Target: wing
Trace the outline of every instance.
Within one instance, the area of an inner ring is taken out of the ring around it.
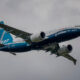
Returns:
[[[60,55],[70,60],[76,65],[76,61],[78,61],[70,55],[68,54],[62,54],[64,55]]]
[[[6,31],[18,37],[20,37],[25,40],[25,41],[30,42],[29,36],[31,35],[33,35],[27,32],[22,31],[15,28],[13,28],[9,26],[4,24],[0,24],[0,27],[4,29]]]
[[[61,54],[61,55],[57,53],[57,51],[59,48],[59,44],[55,43],[53,47],[53,45],[51,46],[49,46],[42,49],[46,51],[46,52],[50,51],[52,56],[52,54],[56,54],[58,56],[62,56],[70,60],[76,65],[76,61],[78,61],[67,53]]]

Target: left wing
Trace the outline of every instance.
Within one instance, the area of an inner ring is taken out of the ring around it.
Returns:
[[[11,27],[7,25],[3,24],[0,23],[0,27],[4,29],[6,31],[18,37],[20,37],[25,40],[25,41],[30,42],[29,36],[33,34],[26,32],[25,32],[21,30]]]
[[[58,56],[62,56],[70,60],[76,65],[76,61],[78,61],[70,55],[69,54],[69,53],[62,52],[61,54],[59,53],[58,52],[58,51],[60,48],[59,44],[55,43],[54,44],[46,47],[45,45],[43,49],[44,50],[47,52],[50,51],[52,55],[53,54],[56,54]]]
[[[76,65],[76,61],[78,61],[70,55],[66,53],[65,55],[65,53],[60,56],[62,56],[72,61],[73,61],[74,65]]]

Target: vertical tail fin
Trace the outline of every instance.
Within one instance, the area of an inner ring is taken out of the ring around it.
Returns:
[[[0,28],[0,43],[2,44],[6,44],[14,42],[13,41],[13,39],[10,33],[6,32],[4,29]],[[0,21],[0,24],[4,24],[4,22],[2,21]]]

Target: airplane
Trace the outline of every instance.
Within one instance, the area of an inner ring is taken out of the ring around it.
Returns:
[[[71,44],[60,46],[60,43],[63,42],[71,40],[76,38],[80,36],[80,26],[69,27],[60,29],[47,32],[42,31],[36,34],[29,33],[18,29],[12,27],[5,24],[4,23],[2,20],[0,23],[0,51],[8,52],[14,55],[16,55],[16,53],[25,52],[33,50],[42,50],[46,52],[50,52],[52,54],[50,55],[55,54],[57,57],[62,56],[70,60],[74,63],[75,66],[77,61],[77,60],[70,55],[69,53],[71,53],[73,49],[73,48]],[[23,39],[21,40],[15,41],[15,38],[19,38]],[[15,37],[14,39],[13,36],[14,34],[15,36]]]

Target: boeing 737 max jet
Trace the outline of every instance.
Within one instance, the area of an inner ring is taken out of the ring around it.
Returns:
[[[58,56],[62,56],[72,61],[73,61],[74,64],[76,64],[76,59],[72,57],[69,53],[71,53],[71,52],[73,48],[72,49],[72,45],[69,44],[67,45],[60,46],[59,43],[70,40],[76,38],[80,36],[80,27],[78,26],[66,28],[55,31],[47,32],[48,33],[41,31],[43,32],[41,32],[37,34],[33,34],[19,30],[17,29],[4,24],[5,23],[1,21],[0,24],[0,51],[3,51],[8,52],[14,55],[16,55],[16,53],[25,52],[33,50],[43,50],[47,52],[51,52],[51,54],[54,54]],[[13,37],[11,36],[14,35],[17,37],[23,38],[21,39],[23,40],[21,43],[20,41],[16,42],[15,42]]]

